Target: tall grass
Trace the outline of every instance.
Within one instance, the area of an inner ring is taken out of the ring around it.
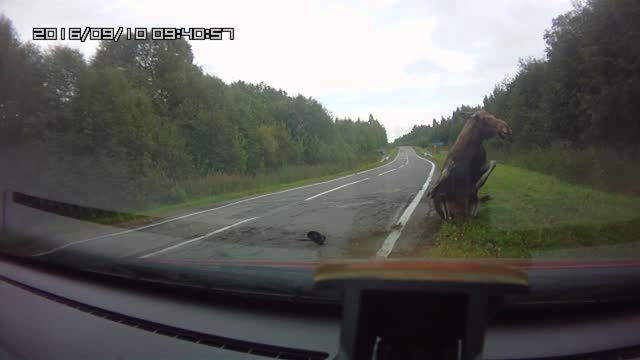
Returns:
[[[149,203],[144,208],[140,208],[145,214],[154,215],[166,214],[179,209],[206,206],[216,203],[255,194],[281,190],[339,177],[348,174],[373,168],[383,164],[376,154],[367,159],[352,163],[290,166],[261,172],[256,175],[232,174],[213,174],[203,177],[196,177],[173,184],[170,197],[154,203]],[[386,150],[389,157],[387,161],[393,160],[397,154],[398,148],[393,148]]]
[[[591,147],[580,149],[574,148],[560,142],[552,144],[549,148],[519,149],[495,142],[491,142],[485,146],[487,150],[487,159],[533,171],[553,176],[571,183],[585,186],[604,191],[635,195],[640,195],[640,152],[640,147],[621,149]],[[428,149],[441,167],[446,157],[447,149],[443,148],[439,150]],[[414,147],[419,152],[425,152],[428,148]]]
[[[292,183],[302,180],[312,178],[319,178],[356,168],[358,165],[321,164],[317,165],[290,166],[258,174],[255,176],[239,174],[224,174],[222,173],[188,179],[175,184],[175,187],[180,195],[180,200],[183,200],[232,192],[239,192],[248,190],[264,188],[270,185]]]
[[[581,149],[576,149],[557,143],[545,149],[517,150],[488,146],[488,158],[530,170],[554,176],[572,183],[606,191],[639,195],[640,189],[640,148],[633,148],[621,150],[614,150],[610,148],[600,148],[592,147]]]

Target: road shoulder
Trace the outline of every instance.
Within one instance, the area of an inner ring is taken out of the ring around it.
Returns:
[[[431,200],[425,195],[421,200],[409,220],[404,226],[402,233],[395,246],[388,258],[409,258],[416,257],[416,254],[423,254],[434,244],[435,238],[441,226],[441,221],[434,209]],[[437,163],[434,159],[426,157],[416,151],[417,156],[429,160],[435,164],[434,177],[429,185],[430,189],[439,174]]]

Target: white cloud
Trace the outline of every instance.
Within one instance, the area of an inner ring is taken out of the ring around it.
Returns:
[[[236,41],[191,41],[196,63],[228,82],[238,80],[266,83],[291,93],[300,93],[320,99],[335,115],[366,118],[370,112],[383,122],[393,139],[419,123],[430,123],[432,118],[449,113],[460,104],[478,104],[504,75],[515,72],[518,57],[543,56],[542,34],[554,17],[570,8],[570,0],[518,1],[470,1],[431,2],[382,0],[371,1],[283,1],[165,2],[148,0],[137,2],[121,0],[107,2],[94,1],[71,4],[67,1],[42,1],[34,3],[10,1],[3,8],[24,39],[31,38],[31,27],[46,26],[214,27],[233,26],[236,30]],[[66,42],[91,57],[98,42]]]

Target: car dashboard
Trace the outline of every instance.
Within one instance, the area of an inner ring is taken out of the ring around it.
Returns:
[[[115,285],[32,266],[3,257],[0,264],[0,359],[198,359],[334,359],[337,354],[340,335],[340,312],[323,308],[317,311],[311,306],[300,307],[294,303],[261,307],[257,301],[233,301],[228,297],[209,297],[185,296],[170,287],[149,290],[143,286]],[[617,311],[594,312],[586,316],[570,316],[562,311],[551,311],[548,316],[534,316],[522,321],[501,316],[489,325],[485,336],[483,359],[602,358],[640,358],[637,346],[640,342],[640,309],[632,307]]]

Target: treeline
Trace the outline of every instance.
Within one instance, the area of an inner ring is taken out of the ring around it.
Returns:
[[[584,2],[576,2],[573,10],[554,19],[552,27],[545,32],[546,54],[545,59],[528,59],[520,61],[519,70],[513,78],[506,79],[495,86],[494,91],[483,99],[483,108],[508,121],[514,132],[514,145],[523,148],[545,147],[559,141],[577,147],[593,145],[603,145],[622,148],[628,145],[636,145],[640,136],[640,100],[640,2],[632,0],[591,0]],[[440,141],[448,143],[454,140],[462,124],[458,119],[459,111],[455,111],[452,116],[441,120],[439,124],[434,120],[432,125],[414,127],[412,132],[399,139],[397,143],[410,143],[417,140],[425,144]],[[470,107],[461,107],[465,112]]]
[[[220,174],[255,176],[272,173],[284,168],[323,165],[344,168],[379,158],[379,150],[387,145],[387,135],[383,126],[371,115],[365,121],[335,118],[315,99],[300,95],[292,96],[261,83],[256,85],[239,81],[228,85],[216,77],[205,73],[194,62],[190,44],[185,41],[135,41],[101,42],[94,57],[87,61],[79,51],[63,46],[55,46],[43,51],[31,42],[20,42],[10,20],[0,14],[0,152],[6,158],[23,159],[11,172],[36,173],[54,178],[59,188],[67,187],[75,191],[83,187],[95,196],[96,184],[110,182],[109,189],[118,187],[122,196],[144,199],[160,194],[171,194],[177,183]]]
[[[455,109],[449,117],[441,117],[439,122],[433,119],[431,125],[414,125],[410,132],[395,140],[395,144],[400,145],[412,145],[425,147],[429,147],[433,145],[448,145],[453,143],[456,139],[470,113],[480,108],[464,105]]]
[[[496,85],[492,93],[484,97],[482,107],[508,122],[513,130],[512,143],[490,143],[494,157],[501,157],[533,169],[560,176],[578,182],[592,184],[614,190],[624,189],[639,192],[638,185],[631,184],[630,173],[637,168],[637,157],[640,153],[640,100],[640,2],[633,0],[590,0],[575,3],[574,9],[553,19],[552,28],[545,32],[546,56],[542,59],[521,60],[517,74]],[[438,123],[434,119],[431,125],[417,126],[395,143],[427,146],[437,142],[452,143],[461,129],[464,119],[463,113],[474,109],[464,105]]]

